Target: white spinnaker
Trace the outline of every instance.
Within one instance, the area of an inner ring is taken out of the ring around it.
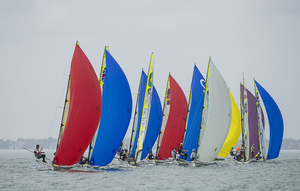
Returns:
[[[222,76],[218,70],[210,59],[209,64],[209,68],[206,81],[207,85],[206,87],[207,89],[204,99],[206,99],[207,105],[207,116],[206,123],[201,124],[201,130],[203,134],[202,139],[198,144],[199,144],[197,152],[197,161],[208,162],[213,161],[216,157],[222,147],[223,144],[226,139],[228,132],[230,128],[231,120],[231,102],[229,93],[227,85]]]

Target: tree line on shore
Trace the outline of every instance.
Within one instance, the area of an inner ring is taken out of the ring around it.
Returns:
[[[13,140],[8,140],[0,139],[0,149],[21,149],[25,148],[34,149],[35,145],[38,144],[45,149],[55,149],[57,144],[57,139],[55,138],[49,137],[46,139],[29,139],[19,138],[15,141]],[[284,138],[283,141],[281,149],[284,150],[300,150],[300,139],[298,140],[290,138]]]

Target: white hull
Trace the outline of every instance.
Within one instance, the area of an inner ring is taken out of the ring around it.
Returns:
[[[211,165],[217,165],[217,163],[215,162],[209,162],[195,161],[191,161],[193,162],[189,162],[188,165],[192,167],[199,167]]]

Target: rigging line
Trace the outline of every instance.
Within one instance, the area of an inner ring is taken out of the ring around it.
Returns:
[[[49,133],[50,129],[52,125],[57,112],[58,108],[61,108],[61,106],[59,106],[59,104],[61,101],[63,96],[66,89],[65,87],[64,90],[62,92],[59,100],[55,111],[49,126],[46,135],[45,133],[45,137],[41,147],[45,147],[44,146],[46,139],[46,138]],[[69,77],[69,75],[62,75],[65,76]],[[53,132],[53,128],[52,130],[51,134]],[[68,81],[67,82],[68,84]]]
[[[30,152],[34,153],[35,152],[29,149],[25,148],[24,149]],[[51,161],[51,159],[50,159],[46,157],[44,158]]]

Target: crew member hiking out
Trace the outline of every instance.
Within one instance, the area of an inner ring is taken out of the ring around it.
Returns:
[[[40,151],[39,146],[40,145],[36,145],[36,147],[34,151],[34,154],[37,159],[41,159],[42,157],[42,161],[45,163],[47,163],[45,160],[46,154],[45,156],[44,152],[41,152],[42,148]]]

